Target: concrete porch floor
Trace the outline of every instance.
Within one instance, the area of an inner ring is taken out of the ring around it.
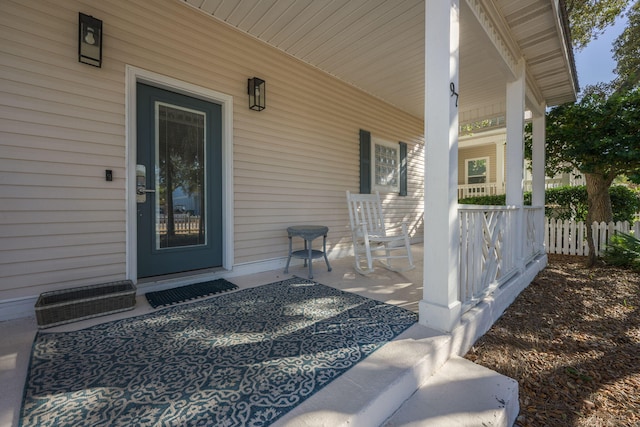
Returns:
[[[276,422],[275,426],[358,426],[479,425],[486,422],[475,414],[489,409],[484,407],[480,408],[477,397],[488,394],[487,384],[500,385],[490,397],[488,405],[497,407],[489,416],[492,425],[511,425],[517,414],[517,385],[512,383],[506,378],[484,368],[461,368],[467,361],[456,359],[454,371],[470,371],[474,378],[449,377],[444,379],[435,375],[452,357],[456,357],[469,344],[470,330],[487,327],[476,323],[487,323],[481,306],[464,316],[460,327],[450,335],[417,324],[354,367]],[[316,260],[313,265],[314,281],[418,312],[418,303],[422,297],[423,245],[412,246],[416,266],[414,270],[402,273],[388,271],[378,264],[373,274],[366,276],[359,275],[353,268],[353,257],[331,260],[332,271],[328,273],[324,260]],[[17,427],[24,383],[33,340],[37,330],[35,316],[0,323],[2,338],[0,342],[0,427]],[[228,278],[242,289],[279,281],[293,276],[306,277],[308,272],[299,259],[289,267],[289,275],[277,270]],[[137,296],[135,310],[80,321],[43,330],[49,332],[75,330],[101,323],[154,311],[142,294]],[[464,384],[467,397],[459,394],[453,400],[463,407],[444,408],[440,405],[428,412],[428,405],[423,405],[424,393],[443,395],[448,393],[440,388],[443,381]],[[508,416],[509,421],[498,422],[500,416]],[[484,309],[492,310],[493,306],[489,303]],[[505,410],[505,400],[512,407]],[[452,418],[461,412],[462,418]],[[465,402],[470,397],[475,403]]]

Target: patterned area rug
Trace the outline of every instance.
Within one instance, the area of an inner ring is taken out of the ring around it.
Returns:
[[[34,342],[21,413],[21,426],[262,426],[269,425],[416,322],[416,315],[408,310],[348,293],[304,279],[293,279],[243,290],[141,316],[110,322],[74,332],[48,333],[38,332]]]
[[[232,290],[239,288],[236,285],[224,279],[216,279],[216,280],[193,284],[160,291],[146,293],[145,296],[152,307],[155,308],[171,305],[204,297]]]

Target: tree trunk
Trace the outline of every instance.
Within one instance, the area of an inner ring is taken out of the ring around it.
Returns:
[[[602,222],[609,223],[613,218],[610,196],[608,191],[613,179],[601,174],[597,174],[585,173],[586,185],[588,201],[588,209],[586,221],[587,229],[587,237],[589,248],[588,266],[593,266],[597,259],[593,237],[592,226],[593,222]]]

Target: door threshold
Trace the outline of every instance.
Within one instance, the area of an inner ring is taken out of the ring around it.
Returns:
[[[155,290],[160,290],[183,285],[187,285],[203,281],[221,278],[228,270],[221,267],[213,267],[215,268],[210,268],[183,272],[142,278],[137,280],[137,287],[152,288]]]

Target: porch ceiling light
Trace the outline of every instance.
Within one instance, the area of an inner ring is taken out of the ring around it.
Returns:
[[[79,62],[98,67],[101,67],[102,59],[102,21],[91,16],[79,13],[79,45],[78,50],[79,58]]]
[[[260,111],[266,108],[266,82],[260,78],[254,77],[248,79],[249,108],[253,110]]]

